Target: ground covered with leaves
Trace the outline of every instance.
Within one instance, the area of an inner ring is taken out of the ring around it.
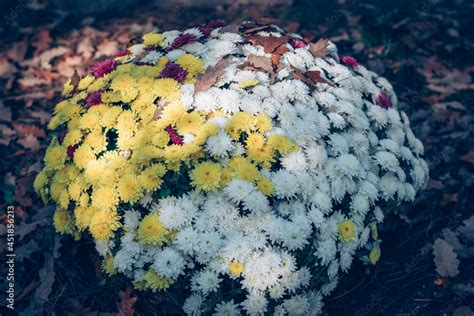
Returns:
[[[337,44],[341,53],[354,56],[370,69],[386,77],[394,86],[399,98],[399,107],[409,115],[415,133],[425,144],[425,156],[430,168],[430,182],[412,205],[400,205],[399,210],[387,217],[382,228],[382,259],[374,268],[356,262],[327,301],[325,311],[330,315],[472,315],[474,292],[474,191],[473,107],[471,103],[474,96],[472,52],[474,48],[473,28],[474,4],[469,1],[424,0],[381,4],[376,1],[272,1],[249,5],[237,1],[230,5],[190,8],[192,1],[176,2],[163,9],[145,1],[134,6],[132,1],[101,0],[95,7],[59,8],[42,5],[42,1],[12,2],[3,10],[0,50],[0,139],[2,187],[0,222],[0,253],[7,253],[7,205],[14,205],[16,225],[15,248],[16,258],[15,275],[16,309],[26,315],[41,314],[145,315],[150,314],[166,315],[180,312],[182,298],[133,291],[130,283],[124,277],[106,278],[100,269],[100,262],[92,242],[83,239],[79,242],[55,234],[52,224],[52,206],[44,207],[32,190],[33,179],[42,166],[42,157],[50,138],[46,126],[65,80],[77,72],[83,76],[95,61],[111,56],[136,37],[155,29],[160,31],[193,26],[218,17],[232,23],[247,19],[272,18],[289,30],[319,39],[328,38]],[[4,305],[5,282],[1,282],[1,298]],[[1,276],[6,275],[6,266],[2,261]]]

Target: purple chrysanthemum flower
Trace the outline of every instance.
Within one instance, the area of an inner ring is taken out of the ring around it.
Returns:
[[[166,133],[167,132],[172,143],[178,145],[183,145],[184,143],[184,139],[182,136],[178,135],[176,131],[172,126],[169,126],[165,128]]]
[[[306,47],[306,43],[302,40],[297,38],[290,38],[289,43],[292,47],[296,49],[297,48],[302,48]]]
[[[353,57],[349,56],[340,56],[341,60],[346,66],[351,66],[349,67],[355,68],[359,66],[359,64],[357,60]]]
[[[117,64],[116,60],[112,60],[108,59],[101,62],[99,62],[95,64],[91,67],[91,73],[97,78],[102,77],[107,74],[111,72],[116,68]]]
[[[179,65],[172,62],[168,62],[165,66],[161,73],[161,77],[164,78],[171,78],[179,82],[179,83],[183,83],[185,80],[187,76],[187,71],[185,70]]]
[[[385,91],[381,91],[377,98],[376,104],[385,109],[391,108],[393,106],[392,103],[392,102],[389,96]]]
[[[76,145],[68,146],[66,153],[67,151],[67,154],[68,158],[72,159],[74,156],[74,154],[76,150],[78,147],[77,143]]]
[[[87,97],[86,96],[84,108],[88,109],[89,108],[95,105],[97,105],[101,103],[101,92],[99,91],[98,91],[90,93]]]
[[[197,40],[197,38],[195,35],[187,33],[183,33],[176,37],[173,42],[166,50],[166,51],[170,51],[181,47],[186,44],[191,43]]]

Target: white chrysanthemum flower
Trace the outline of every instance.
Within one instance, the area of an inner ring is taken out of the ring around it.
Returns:
[[[255,190],[255,187],[250,183],[246,181],[238,179],[232,179],[227,186],[224,190],[224,191],[229,198],[233,201],[239,202],[243,200],[251,193]]]
[[[299,191],[299,185],[295,175],[283,169],[272,174],[272,181],[274,185],[276,195],[280,198],[295,198]]]
[[[306,159],[304,153],[301,151],[296,151],[298,152],[293,152],[282,158],[281,161],[283,167],[290,171],[302,171],[306,170],[307,166]]]
[[[241,315],[239,305],[234,303],[233,299],[227,302],[222,301],[221,303],[216,304],[215,309],[214,307],[214,312],[213,316],[237,316]]]
[[[124,226],[128,228],[130,230],[134,230],[137,228],[141,217],[140,212],[133,210],[129,211],[126,211],[123,216],[124,220]]]
[[[308,298],[304,296],[300,295],[296,295],[288,299],[284,300],[283,305],[288,312],[289,310],[291,315],[306,315],[310,314],[310,306]]]
[[[199,244],[197,239],[198,235],[197,234],[192,228],[189,227],[178,231],[176,238],[175,243],[179,250],[180,250],[187,254],[193,254],[196,249],[197,249]]]
[[[179,275],[184,273],[185,262],[182,256],[175,250],[169,247],[167,247],[160,251],[157,255],[154,262],[151,267],[157,271],[161,276],[173,279],[176,279]]]
[[[224,157],[228,155],[232,151],[234,146],[233,147],[232,141],[229,135],[222,131],[216,135],[209,137],[206,143],[205,147],[206,151],[210,153],[212,156],[219,157]]]
[[[204,298],[202,295],[198,294],[192,294],[192,295],[188,297],[185,301],[183,306],[183,310],[187,315],[192,316],[199,316],[204,312],[203,308]]]
[[[397,158],[393,153],[386,151],[380,151],[375,154],[374,158],[379,165],[385,170],[389,170],[392,171],[396,170],[399,166],[399,163]]]
[[[174,61],[186,53],[184,50],[179,49],[175,49],[167,53],[166,56],[169,60]]]
[[[194,102],[194,106],[197,111],[212,112],[216,109],[218,101],[214,93],[209,92],[205,91],[206,92],[199,92],[195,97]]]
[[[199,291],[205,294],[212,292],[216,292],[219,286],[219,283],[222,281],[214,271],[208,270],[203,270],[196,273],[192,278],[192,291]]]
[[[253,95],[245,95],[241,98],[240,103],[240,109],[243,111],[255,114],[259,113],[261,110],[261,102],[259,98]]]
[[[337,253],[337,247],[336,242],[332,239],[329,239],[325,240],[321,240],[315,245],[317,245],[316,249],[315,256],[321,259],[321,263],[322,265],[326,265],[332,261],[335,257]]]
[[[220,109],[226,113],[234,113],[239,111],[240,101],[241,96],[239,92],[231,89],[221,89],[218,95]]]
[[[161,58],[162,54],[162,53],[155,51],[150,51],[152,52],[148,52],[145,56],[140,59],[140,62],[145,63],[151,64],[155,65],[157,61]]]
[[[248,210],[256,212],[262,212],[269,211],[270,207],[269,202],[265,195],[258,191],[255,191],[244,197],[243,202],[243,206],[245,210]]]
[[[267,306],[268,302],[264,295],[260,293],[256,292],[258,293],[252,293],[248,295],[247,296],[247,297],[241,304],[243,308],[247,313],[249,315],[263,315],[267,310]]]

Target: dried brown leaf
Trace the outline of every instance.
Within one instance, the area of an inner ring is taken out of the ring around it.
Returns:
[[[271,60],[273,65],[278,66],[280,63],[280,59],[283,54],[289,51],[289,49],[286,45],[282,45],[278,47],[272,54]]]
[[[21,123],[13,123],[13,127],[17,132],[20,138],[24,137],[29,134],[33,135],[37,137],[45,137],[46,135],[45,131],[42,129],[36,126],[32,125],[28,125]]]
[[[93,58],[97,58],[103,56],[111,56],[115,54],[117,52],[118,48],[118,43],[117,41],[105,40],[100,44],[98,45],[97,50]]]
[[[310,45],[310,52],[316,57],[318,57],[323,58],[327,56],[329,52],[327,48],[328,42],[328,40],[323,38],[321,38],[315,43]]]
[[[225,70],[229,64],[229,60],[225,59],[221,59],[216,65],[208,67],[203,75],[199,76],[194,86],[195,90],[195,94],[199,92],[204,91],[212,87],[218,80],[221,75],[224,74]]]
[[[271,35],[269,36],[264,36],[256,34],[252,35],[247,36],[247,40],[253,44],[254,45],[259,45],[263,47],[266,54],[267,53],[271,53],[275,51],[278,47],[287,43],[289,39],[289,37],[288,36],[284,36],[276,37]]]
[[[132,290],[129,286],[125,291],[121,291],[119,292],[120,302],[116,303],[118,312],[117,315],[120,316],[130,316],[134,315],[134,305],[137,301],[137,297],[133,297],[131,296]]]
[[[265,56],[249,55],[246,62],[242,65],[242,68],[252,68],[255,70],[262,70],[269,73],[273,72],[273,69],[271,60]]]
[[[223,33],[235,33],[239,34],[239,26],[235,24],[231,24],[220,28],[218,32],[222,34]]]
[[[78,44],[76,50],[78,54],[82,55],[84,59],[88,59],[91,58],[94,52],[94,44],[93,46],[90,37],[85,36]]]
[[[29,149],[33,152],[39,150],[40,146],[40,144],[37,138],[33,135],[31,134],[29,134],[25,136],[25,137],[18,140],[17,139],[17,143],[23,146],[24,148]]]

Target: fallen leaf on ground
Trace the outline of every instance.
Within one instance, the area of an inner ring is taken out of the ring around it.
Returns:
[[[435,240],[433,247],[434,261],[436,268],[437,273],[443,277],[453,277],[459,274],[459,260],[453,248],[449,243],[442,239],[439,238]]]
[[[119,292],[120,302],[116,303],[118,312],[117,315],[122,316],[132,316],[134,313],[134,307],[133,307],[137,300],[137,297],[132,297],[131,294],[132,290],[129,286],[125,291],[121,291]]]

